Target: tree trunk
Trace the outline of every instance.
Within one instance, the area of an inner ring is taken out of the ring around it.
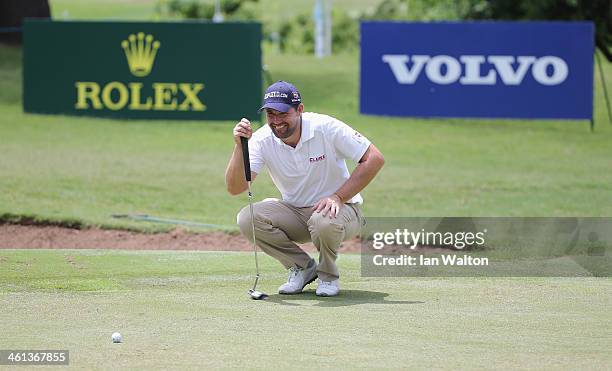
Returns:
[[[22,27],[24,18],[50,18],[50,9],[48,0],[0,0],[0,42],[12,44],[21,44],[22,40]]]

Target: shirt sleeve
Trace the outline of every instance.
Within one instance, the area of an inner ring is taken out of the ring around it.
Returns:
[[[265,167],[265,163],[262,151],[261,150],[261,142],[253,137],[249,138],[249,156],[251,171],[260,174],[264,167]]]
[[[362,158],[371,143],[368,139],[352,128],[343,122],[335,119],[332,124],[333,140],[334,146],[338,155],[343,159],[350,159],[357,163]]]

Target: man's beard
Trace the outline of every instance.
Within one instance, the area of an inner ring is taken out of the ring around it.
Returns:
[[[279,132],[275,129],[275,125],[270,125],[270,127],[275,136],[281,139],[285,139],[291,136],[295,131],[298,126],[298,124],[297,123],[292,126],[288,123],[284,123],[282,124],[286,125],[286,129],[284,131],[280,132]]]

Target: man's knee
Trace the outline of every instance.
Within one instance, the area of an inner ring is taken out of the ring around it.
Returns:
[[[237,215],[237,223],[239,227],[242,234],[246,236],[252,236],[251,213],[250,208],[247,204],[247,206],[243,207]],[[258,213],[254,212],[255,219],[257,219],[257,214]]]
[[[344,233],[345,226],[337,219],[333,218],[329,218],[329,215],[323,216],[323,214],[314,212],[308,221],[308,226],[311,236],[321,238],[330,238],[340,236]]]
[[[251,217],[251,213],[250,206],[248,205],[241,209],[237,216],[237,223],[243,235],[251,236],[252,232]],[[271,220],[266,216],[267,214],[262,208],[262,204],[256,202],[253,206],[253,212],[254,216],[253,219],[256,227],[263,225],[260,223],[268,224],[272,224]]]

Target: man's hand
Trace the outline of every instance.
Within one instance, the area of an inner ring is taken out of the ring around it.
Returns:
[[[241,141],[240,137],[244,137],[248,139],[252,136],[252,130],[251,125],[249,120],[245,118],[242,118],[240,122],[235,126],[233,132],[234,140],[237,145],[241,145]]]
[[[329,212],[329,218],[336,218],[339,211],[343,204],[340,198],[335,194],[324,198],[318,201],[313,207],[314,212],[322,212],[325,217]]]
[[[227,190],[231,195],[237,195],[245,191],[248,186],[245,176],[241,139],[243,137],[249,139],[253,133],[249,120],[243,117],[240,122],[237,123],[233,130],[233,137],[236,144],[233,151],[225,173],[225,178]],[[257,174],[251,170],[251,181],[254,181]]]

